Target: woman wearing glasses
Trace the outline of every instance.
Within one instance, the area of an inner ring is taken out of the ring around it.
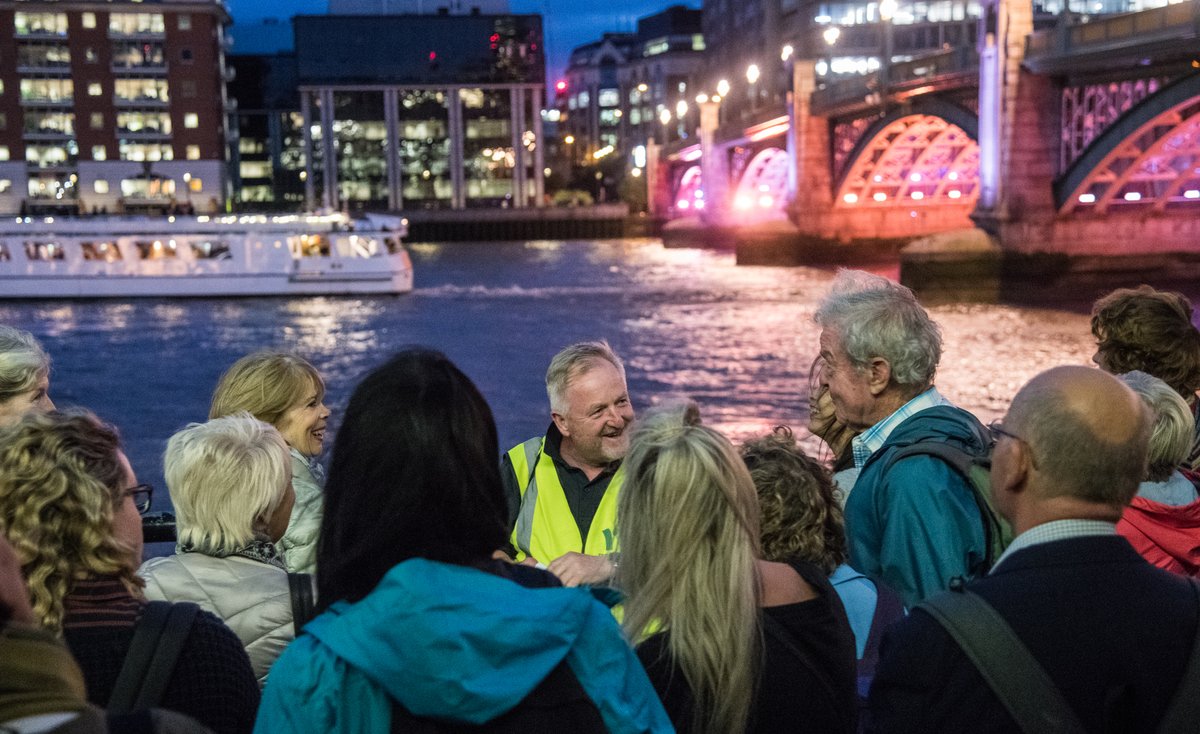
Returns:
[[[292,488],[291,459],[286,443],[276,429],[244,412],[182,429],[169,440],[164,457],[164,474],[177,516],[177,555],[147,560],[139,572],[146,583],[146,595],[149,599],[193,602],[222,618],[240,638],[247,651],[260,685],[265,683],[268,669],[294,636],[288,576],[276,545],[286,530],[296,496]]]
[[[151,488],[138,483],[114,429],[87,412],[28,414],[17,424],[0,430],[0,531],[14,547],[26,579],[34,616],[41,626],[63,637],[84,672],[89,702],[106,707],[146,604],[136,570],[142,551],[141,512],[149,507]],[[243,732],[251,729],[260,693],[240,640],[218,618],[201,611],[196,617],[158,706],[187,714],[217,732]]]

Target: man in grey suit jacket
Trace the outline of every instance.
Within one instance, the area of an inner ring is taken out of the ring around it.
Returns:
[[[1016,538],[988,576],[966,585],[999,614],[1044,670],[1086,732],[1155,732],[1181,684],[1200,622],[1198,595],[1190,582],[1149,565],[1115,531],[1115,523],[1136,491],[1145,468],[1150,419],[1137,396],[1114,378],[1096,369],[1062,366],[1040,374],[1020,390],[1004,420],[992,425],[995,441],[991,479],[996,508],[1011,522]],[[888,632],[870,699],[869,730],[879,732],[1018,732],[1016,721],[951,635],[924,609],[918,607]]]

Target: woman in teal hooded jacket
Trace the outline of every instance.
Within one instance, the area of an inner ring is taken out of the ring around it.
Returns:
[[[497,433],[490,409],[472,382],[442,354],[410,348],[362,380],[351,399],[333,451],[318,551],[318,615],[273,666],[255,732],[361,732],[469,730],[476,726],[480,731],[669,732],[672,727],[635,655],[630,651],[609,611],[586,590],[561,588],[549,573],[492,559],[505,542],[506,507],[499,470]]]

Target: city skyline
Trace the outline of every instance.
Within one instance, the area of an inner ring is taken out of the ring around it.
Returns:
[[[572,49],[598,39],[605,33],[635,31],[637,19],[657,12],[673,5],[683,5],[697,9],[702,3],[698,0],[510,0],[510,10],[515,13],[537,13],[543,16],[544,41],[547,48],[547,78],[552,81],[563,74]],[[235,21],[235,39],[237,23],[256,23],[268,18],[286,19],[299,14],[322,14],[327,12],[328,0],[229,0],[228,4]]]

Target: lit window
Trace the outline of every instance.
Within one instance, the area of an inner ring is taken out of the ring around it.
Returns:
[[[9,147],[5,145],[0,145],[0,161],[6,161],[10,160],[10,154]]]
[[[92,159],[96,161],[104,161],[107,157],[107,150],[105,145],[94,145],[92,148]]]
[[[200,146],[196,145],[188,145],[186,148],[186,156],[187,160],[199,160],[201,156]]]
[[[6,113],[0,112],[0,130],[7,129],[7,120]]]
[[[97,112],[93,112],[90,116],[90,128],[96,130],[104,129],[104,117],[103,113]]]
[[[103,92],[101,83],[97,82],[89,83],[87,88],[89,96],[95,96],[93,97],[101,96]]]
[[[177,26],[178,30],[190,30],[192,26],[192,18],[190,14],[179,14],[177,17]]]
[[[198,128],[199,124],[198,113],[186,113],[184,117],[184,126],[191,129]]]
[[[95,13],[91,12],[84,12],[81,17],[82,27],[88,29],[93,29],[97,26]]]
[[[12,186],[12,179],[0,179],[0,194],[7,194],[11,192]]]
[[[94,192],[98,194],[109,194],[109,182],[106,180],[96,180],[93,184]]]
[[[93,64],[98,62],[98,55],[95,49],[91,47],[87,47],[85,50],[85,61],[88,63]]]
[[[197,177],[193,177],[187,184],[192,193],[203,193],[203,180]]]

